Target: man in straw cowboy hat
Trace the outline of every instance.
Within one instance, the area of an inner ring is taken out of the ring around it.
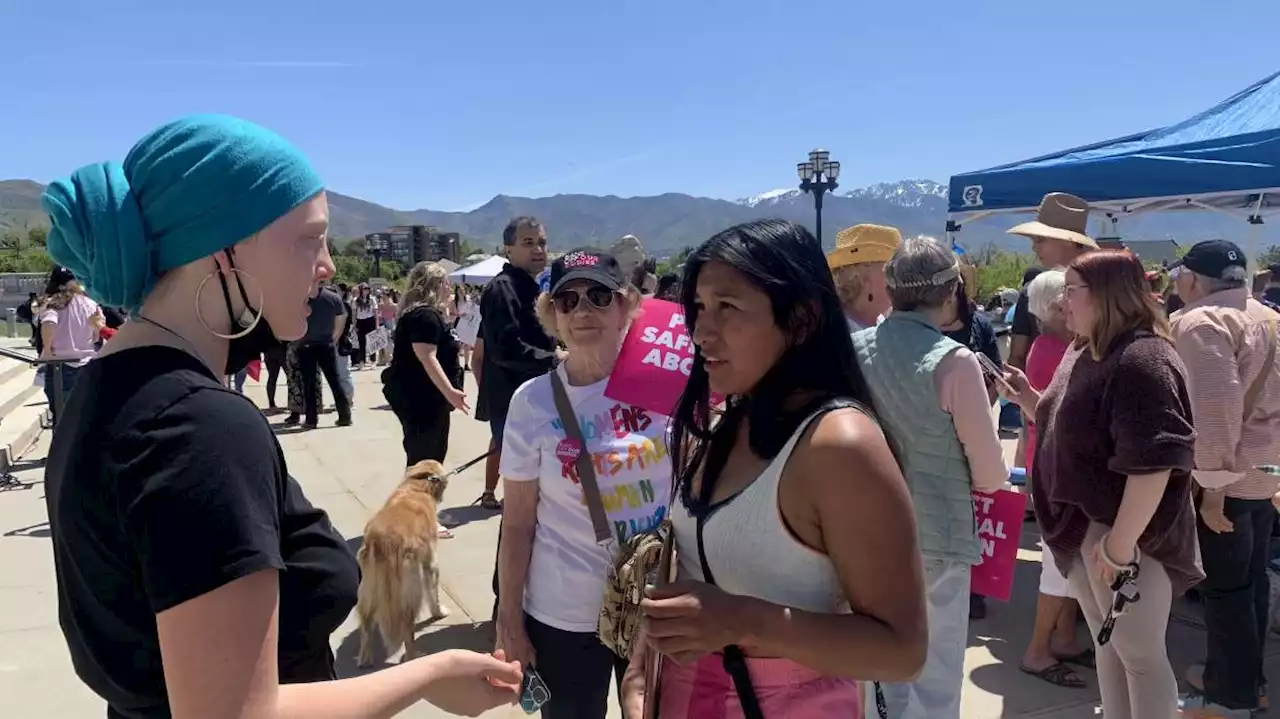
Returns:
[[[1089,669],[1095,661],[1092,648],[1081,648],[1076,630],[1077,605],[1070,595],[1064,573],[1054,564],[1050,553],[1045,551],[1042,566],[1036,616],[1032,634],[1019,666],[1022,671],[1056,685],[1071,688],[1082,688],[1087,685],[1069,664]],[[1099,247],[1086,233],[1089,209],[1087,203],[1079,197],[1064,193],[1050,193],[1043,198],[1035,220],[1017,225],[1007,232],[1029,238],[1041,265],[1048,270],[1065,268],[1080,255]],[[1014,309],[1009,363],[1023,371],[1032,344],[1038,334],[1036,320],[1030,311],[1027,284],[1025,280]],[[1021,433],[1015,457],[1026,457],[1026,433]]]
[[[891,308],[885,281],[884,266],[902,243],[901,233],[896,228],[871,224],[859,224],[840,231],[836,237],[836,247],[828,256],[828,262],[851,332],[876,325],[881,316]]]
[[[1048,269],[1065,268],[1079,255],[1098,248],[1097,243],[1086,234],[1089,211],[1088,203],[1078,197],[1066,193],[1054,192],[1044,196],[1033,221],[1022,223],[1008,230],[1009,234],[1020,235],[1031,240],[1032,248],[1042,267]],[[1036,335],[1034,320],[1029,311],[1025,286],[1019,296],[1014,315],[1009,363],[1020,369],[1025,367],[1026,355]]]

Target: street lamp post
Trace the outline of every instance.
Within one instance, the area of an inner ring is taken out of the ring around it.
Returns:
[[[809,153],[809,161],[797,164],[797,171],[801,181],[799,186],[801,190],[812,194],[816,213],[816,235],[820,243],[823,241],[822,230],[822,217],[823,195],[838,188],[837,180],[840,172],[840,162],[830,160],[830,153],[822,149],[815,149]]]

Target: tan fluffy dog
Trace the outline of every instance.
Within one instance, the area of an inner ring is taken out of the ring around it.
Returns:
[[[443,467],[437,461],[427,460],[408,468],[402,482],[385,504],[366,525],[363,542],[357,556],[362,573],[357,606],[361,635],[358,666],[367,667],[373,662],[372,634],[376,624],[388,655],[403,643],[405,659],[415,656],[412,642],[419,609],[425,601],[433,619],[448,614],[439,601],[439,571],[436,553],[437,535],[437,508],[447,484]]]

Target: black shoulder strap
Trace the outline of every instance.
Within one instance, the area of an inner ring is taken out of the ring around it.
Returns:
[[[751,679],[744,653],[738,645],[728,645],[722,649],[723,665],[733,682],[742,708],[744,719],[765,719]],[[710,584],[715,584],[714,576],[711,570],[704,549],[704,528],[709,513],[700,513],[696,520],[696,543],[704,580]]]
[[[565,431],[566,436],[577,444],[578,451],[575,466],[580,484],[581,484],[597,542],[603,544],[613,540],[597,482],[591,455],[587,450],[578,420],[559,374],[559,370],[553,368],[550,372],[554,401]]]
[[[738,645],[728,645],[722,651],[724,668],[733,681],[743,712],[744,719],[765,719],[754,688],[744,653]],[[704,540],[704,530],[707,519],[715,511],[712,507],[709,511],[704,511],[696,514],[696,543],[700,565],[704,581],[715,586],[715,579],[706,555]],[[834,398],[822,402],[813,410],[812,414],[825,413],[833,410],[851,407],[865,410],[862,404],[854,400],[845,398]],[[880,682],[874,682],[875,703],[880,719],[888,719],[887,703]]]

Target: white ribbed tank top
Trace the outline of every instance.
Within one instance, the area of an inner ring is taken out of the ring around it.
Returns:
[[[802,421],[779,453],[755,480],[738,494],[719,506],[705,521],[703,538],[707,561],[717,586],[732,594],[751,596],[768,602],[814,612],[830,613],[849,610],[833,564],[827,556],[803,544],[794,537],[783,521],[778,501],[779,479],[798,440],[815,419],[828,410],[819,410]],[[676,539],[678,576],[704,581],[698,551],[696,522],[678,496],[672,504],[671,517]]]

